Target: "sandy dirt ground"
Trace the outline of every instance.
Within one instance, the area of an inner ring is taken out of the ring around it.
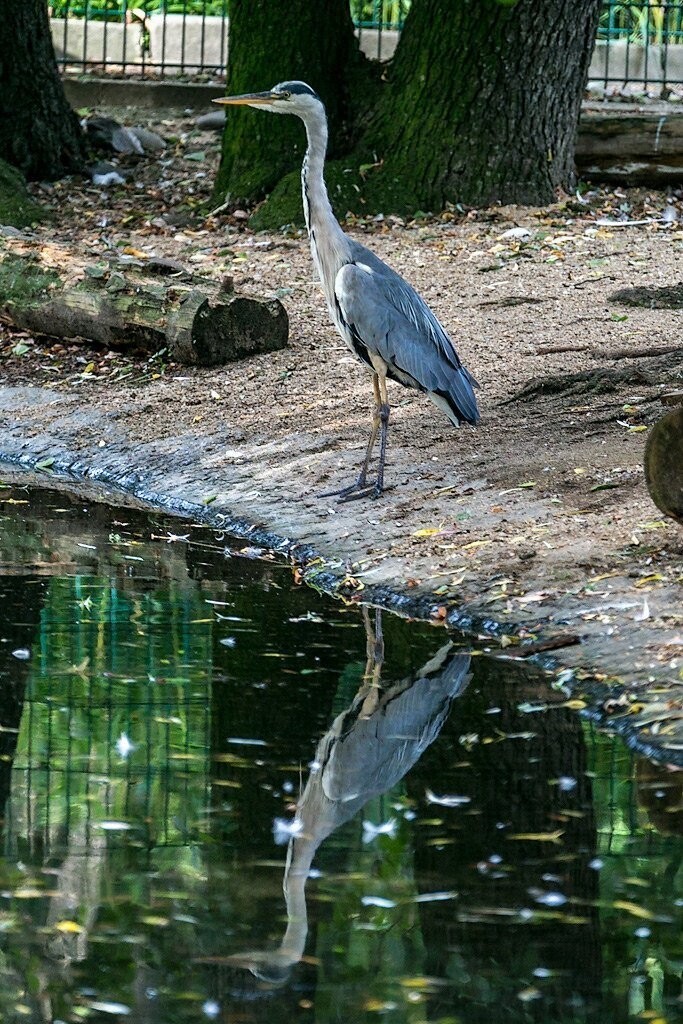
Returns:
[[[679,343],[680,310],[662,307],[660,289],[678,285],[683,236],[683,202],[678,194],[590,189],[580,200],[565,197],[548,209],[451,210],[439,218],[379,218],[349,223],[346,228],[416,286],[451,333],[463,361],[480,382],[481,425],[457,430],[422,396],[392,384],[387,490],[383,499],[340,504],[319,494],[352,481],[362,459],[370,422],[371,378],[333,331],[304,239],[295,229],[279,234],[250,233],[242,213],[199,216],[216,172],[218,137],[171,113],[131,117],[125,121],[153,127],[170,140],[163,157],[130,164],[127,186],[103,190],[76,179],[37,192],[55,211],[55,222],[27,233],[28,242],[47,262],[87,264],[169,256],[204,278],[232,277],[237,289],[281,297],[291,319],[288,349],[209,371],[173,365],[161,357],[106,353],[81,344],[29,337],[5,323],[0,338],[0,456],[117,480],[130,491],[145,489],[251,522],[315,550],[322,560],[303,570],[312,579],[323,564],[338,574],[347,597],[377,596],[382,589],[426,598],[434,621],[462,622],[513,655],[521,643],[563,637],[570,643],[554,652],[574,697],[586,687],[601,713],[635,726],[642,746],[665,747],[672,762],[683,758],[681,671],[683,664],[683,533],[653,505],[643,481],[643,450],[649,427],[663,414],[659,394],[679,385],[681,362],[672,348]],[[615,293],[636,287],[645,290],[636,306]],[[545,383],[544,388],[515,399],[520,390]],[[8,248],[26,241],[6,236],[0,243]]]

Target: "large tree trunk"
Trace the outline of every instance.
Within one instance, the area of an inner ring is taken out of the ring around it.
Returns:
[[[331,153],[349,149],[351,130],[358,117],[354,103],[370,86],[372,77],[367,62],[360,52],[354,35],[348,0],[327,0],[323,10],[311,0],[290,0],[285,4],[272,0],[231,0],[230,13],[227,95],[262,91],[284,80],[305,80],[320,94],[326,105],[331,128]],[[237,108],[228,110],[221,163],[216,186],[216,199],[239,203],[262,198],[289,171],[300,164],[305,148],[305,136],[297,119]]]
[[[479,206],[493,202],[538,204],[553,200],[557,190],[574,185],[574,148],[581,103],[602,0],[547,0],[540,8],[536,0],[519,0],[513,5],[487,0],[418,0],[413,4],[390,73],[389,84],[362,144],[362,150],[375,152],[380,165],[369,177],[365,197],[373,208],[387,207],[401,212],[442,208],[447,201]]]
[[[540,12],[537,0],[414,0],[393,61],[386,68],[380,94],[355,147],[342,159],[329,162],[326,174],[332,203],[340,217],[350,210],[357,213],[437,211],[449,202],[481,207],[494,202],[540,204],[551,201],[559,190],[574,187],[574,149],[581,101],[596,32],[601,0],[546,0]],[[285,177],[258,215],[256,227],[276,227],[292,219],[303,219],[294,175]],[[271,144],[266,130],[258,143],[270,154]],[[299,150],[304,136],[297,125]]]
[[[22,0],[11,5],[0,20],[0,157],[21,170],[29,179],[52,179],[81,168],[83,160],[83,139],[78,119],[67,103],[57,69],[51,37],[45,0]]]

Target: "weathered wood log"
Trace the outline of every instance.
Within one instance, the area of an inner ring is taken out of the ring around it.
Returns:
[[[663,184],[680,181],[683,176],[683,113],[660,110],[625,110],[614,107],[606,111],[584,110],[580,120],[576,150],[576,162],[581,175],[596,180],[616,181],[629,185],[645,183]]]
[[[68,286],[55,269],[41,264],[33,254],[23,255],[6,251],[0,254],[0,301],[5,316],[21,329],[54,337],[86,340],[111,348],[154,352],[167,347],[170,360],[190,364],[212,366],[285,347],[288,339],[288,316],[279,300],[219,292],[217,285],[203,280],[201,290],[183,282],[160,283],[137,271],[112,269],[103,264],[86,269],[86,277]]]

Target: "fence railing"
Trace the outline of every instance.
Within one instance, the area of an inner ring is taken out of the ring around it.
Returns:
[[[52,34],[58,60],[64,72],[128,75],[147,77],[181,76],[223,78],[227,62],[229,0],[50,0]],[[605,0],[590,68],[589,85],[592,91],[665,96],[675,92],[683,95],[683,0]],[[386,61],[392,57],[412,0],[350,0],[351,11],[362,50],[371,58]]]

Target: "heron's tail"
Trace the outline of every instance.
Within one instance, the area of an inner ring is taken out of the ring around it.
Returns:
[[[479,386],[476,380],[465,367],[461,366],[449,376],[448,387],[429,392],[429,397],[448,417],[455,426],[459,426],[463,422],[475,425],[480,421],[480,415],[474,391]]]

